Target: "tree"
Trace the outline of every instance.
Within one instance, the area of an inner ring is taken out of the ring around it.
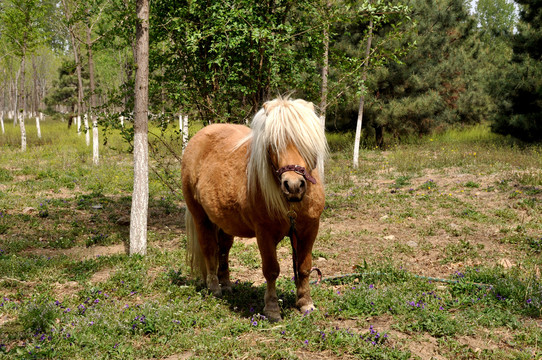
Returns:
[[[365,53],[365,57],[363,67],[362,77],[361,78],[362,84],[356,128],[353,157],[353,167],[356,168],[358,167],[359,155],[359,149],[363,116],[365,97],[366,89],[365,84],[367,77],[367,69],[368,69],[371,51],[371,46],[373,35],[373,31],[374,25],[372,17],[369,22],[367,40],[367,44]]]
[[[476,38],[474,18],[469,14],[463,0],[447,0],[436,2],[421,0],[410,0],[405,3],[412,9],[412,17],[416,22],[416,32],[407,30],[412,25],[406,23],[407,36],[397,40],[403,43],[407,42],[417,44],[398,62],[389,62],[384,66],[375,69],[368,79],[371,91],[368,95],[367,104],[368,124],[373,128],[376,145],[380,147],[385,146],[384,137],[385,130],[397,138],[410,135],[422,135],[453,124],[478,123],[487,115],[487,96],[477,81],[477,60],[480,48]],[[392,42],[391,47],[401,46]],[[380,30],[376,36],[383,36]]]
[[[62,0],[64,16],[66,27],[70,36],[70,40],[72,47],[76,69],[77,79],[77,131],[80,132],[80,121],[82,116],[84,92],[83,86],[82,65],[80,59],[80,51],[76,36],[77,30],[77,23],[72,23],[73,17],[74,5],[68,0]],[[88,140],[88,133],[89,129],[86,123],[85,133],[87,134],[87,146],[89,145]]]
[[[94,165],[99,165],[99,142],[98,119],[95,113],[97,110],[97,84],[95,72],[94,52],[93,54],[94,46],[105,36],[104,32],[96,35],[96,28],[99,27],[102,20],[110,5],[111,0],[91,0],[85,3],[77,2],[75,8],[71,10],[67,4],[64,12],[68,20],[68,26],[75,26],[75,24],[82,24],[84,31],[83,36],[77,32],[72,28],[69,35],[76,38],[78,42],[82,44],[86,47],[87,53],[89,80],[89,102],[87,108],[87,113],[91,120],[92,124],[93,160]],[[74,51],[76,51],[77,46],[73,43]],[[85,127],[88,128],[87,124],[85,119]]]
[[[136,72],[134,118],[135,116],[134,129],[134,185],[131,210],[130,233],[130,254],[146,255],[148,199],[149,195],[148,184],[148,90],[149,64],[149,0],[137,0],[137,15],[138,21],[136,25],[136,61],[137,67]]]
[[[525,0],[517,0],[522,6],[518,31],[512,38],[513,57],[505,69],[500,73],[501,77],[495,80],[494,95],[500,100],[497,114],[493,120],[492,129],[498,133],[511,135],[525,141],[534,142],[542,141],[542,5],[541,1]]]
[[[265,100],[293,89],[301,90],[305,94],[310,93],[313,100],[318,98],[319,83],[315,65],[321,53],[318,45],[321,35],[317,38],[311,37],[317,32],[321,32],[320,23],[314,24],[307,9],[313,4],[309,1],[256,2],[245,0],[230,0],[222,2],[161,0],[154,3],[151,21],[151,38],[156,40],[151,44],[151,96],[161,103],[165,93],[172,112],[191,110],[191,118],[199,117],[204,123],[223,121],[244,123],[261,105]]]
[[[76,65],[71,61],[65,60],[59,69],[58,79],[53,83],[53,87],[45,100],[46,104],[51,108],[55,105],[62,104],[69,108],[72,115],[76,110],[78,103],[77,93],[78,91],[78,81],[75,73],[76,71]]]
[[[25,81],[26,73],[26,65],[28,57],[34,54],[37,47],[51,37],[50,30],[50,25],[46,20],[51,18],[55,8],[54,8],[52,0],[6,0],[1,4],[0,19],[0,34],[7,39],[8,46],[15,56],[20,59],[20,67],[17,73],[15,84],[15,115],[14,122],[16,123],[19,115],[18,112],[19,100],[22,104],[22,109],[23,115],[19,121],[21,133],[21,150],[26,151],[26,132],[24,120],[24,115],[27,109]]]
[[[514,2],[509,0],[478,0],[476,4],[476,15],[478,20],[480,33],[484,40],[499,38],[508,35],[512,33],[517,21]]]
[[[18,119],[18,99],[22,99],[23,103],[23,115],[25,110],[25,98],[24,94],[25,76],[25,67],[28,52],[33,50],[38,40],[38,29],[36,29],[35,24],[40,13],[39,4],[39,0],[10,0],[5,3],[1,17],[2,30],[0,28],[0,33],[5,34],[9,40],[10,44],[21,60],[20,68],[18,75],[20,74],[20,86],[19,83],[19,76],[17,77],[16,86],[17,90],[15,110],[15,123]],[[21,133],[21,150],[26,151],[26,134],[24,116],[19,121]]]
[[[412,45],[409,41],[404,39],[415,26],[410,16],[410,9],[404,5],[381,0],[369,1],[346,1],[336,4],[341,10],[340,14],[336,16],[332,32],[332,45],[330,49],[330,73],[331,85],[329,90],[330,96],[328,107],[336,127],[338,120],[346,119],[348,128],[357,128],[354,147],[354,164],[357,164],[362,124],[362,120],[365,116],[365,104],[371,89],[367,80],[370,73],[387,62],[398,62],[401,55],[405,54]]]
[[[322,126],[325,130],[326,114],[328,98],[328,85],[329,63],[330,29],[331,21],[330,17],[331,9],[331,4],[330,0],[326,0],[323,17],[324,18],[323,25],[323,48],[322,71],[322,83],[321,88],[320,109],[320,119]]]
[[[93,44],[99,39],[92,39],[92,31],[94,26],[99,19],[100,13],[97,17],[96,22],[91,20],[90,11],[86,10],[87,15],[85,23],[86,27],[86,42],[88,62],[90,91],[89,115],[92,123],[93,155],[93,163],[98,166],[99,160],[99,142],[98,121],[97,116],[92,113],[96,108],[97,105],[96,100],[96,85],[94,69]]]

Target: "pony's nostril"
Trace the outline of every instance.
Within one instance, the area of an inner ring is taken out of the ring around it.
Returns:
[[[286,190],[289,192],[291,191],[289,184],[287,180],[286,179],[283,183]]]
[[[304,179],[300,180],[300,187],[301,189],[305,187],[306,184],[304,180],[302,180]]]

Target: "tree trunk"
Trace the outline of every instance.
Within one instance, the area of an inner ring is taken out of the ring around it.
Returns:
[[[38,116],[38,82],[37,78],[38,78],[36,66],[35,61],[35,56],[32,57],[33,76],[33,80],[32,99],[32,106],[33,116]]]
[[[81,64],[79,58],[79,52],[78,45],[72,32],[73,30],[70,31],[71,36],[71,40],[74,53],[74,58],[76,65],[76,70],[78,81],[78,90],[77,111],[77,115],[79,120],[77,130],[79,135],[81,130],[80,127],[80,120],[82,115],[83,93],[83,86],[82,75]]]
[[[149,70],[148,66],[149,46],[149,0],[137,0],[136,9],[138,20],[136,24],[137,60],[136,64],[134,121],[134,185],[131,210],[130,233],[130,255],[137,254],[145,255],[147,247],[147,227],[148,205],[149,190],[148,189],[148,80]]]
[[[185,115],[183,119],[182,130],[182,152],[184,155],[184,151],[188,141],[188,135],[189,137],[188,130],[189,132],[188,123],[188,115]]]
[[[84,121],[86,140],[86,145],[89,146],[90,146],[90,131],[88,118],[88,114],[86,112],[84,115]]]
[[[322,71],[322,84],[321,91],[320,114],[320,122],[325,130],[325,123],[327,106],[328,84],[329,62],[329,24],[327,21],[324,27],[324,40],[323,38],[324,44],[323,64]],[[326,5],[326,16],[328,10],[331,5],[329,0]]]
[[[15,84],[14,89],[14,94],[13,98],[14,102],[13,111],[13,125],[16,126],[18,122],[18,118],[19,94],[19,81],[21,70],[22,69],[19,69],[16,74]]]
[[[39,139],[41,139],[41,135],[40,122],[40,118],[39,116],[35,116],[36,121],[37,135]]]
[[[383,149],[385,145],[384,142],[383,133],[383,129],[384,129],[382,125],[376,125],[375,128],[375,135],[376,145],[379,149]]]
[[[4,85],[2,89],[2,106],[0,109],[0,122],[2,133],[3,134],[5,133],[4,128],[4,116],[6,108],[6,93],[7,83],[8,82],[4,81]],[[5,75],[5,70],[3,71],[4,75]]]
[[[365,83],[367,77],[367,73],[369,62],[371,46],[373,31],[373,22],[372,17],[369,24],[368,38],[366,50],[365,55],[365,60],[363,68],[362,79],[362,86],[356,128],[353,162],[353,167],[356,168],[358,167],[359,157],[359,150],[363,117],[364,104],[366,88]]]
[[[74,54],[74,59],[76,66],[76,70],[78,82],[78,86],[77,115],[77,132],[80,136],[81,126],[81,118],[83,110],[83,97],[84,99],[82,74],[80,56],[78,42],[76,41],[74,25],[68,26],[68,30],[70,34],[70,39],[72,46]],[[62,2],[66,18],[70,23],[71,17],[67,2],[63,0]],[[86,130],[88,133],[88,126]],[[88,141],[87,144],[88,147]]]
[[[326,21],[326,23],[324,26],[324,52],[323,56],[322,79],[321,97],[320,108],[320,119],[321,125],[325,132],[326,115],[327,107],[328,84],[329,62],[329,22]],[[331,5],[330,1],[327,1],[326,8],[326,20],[327,18],[328,12]],[[324,164],[318,164],[324,172]],[[320,174],[323,179],[324,174]]]
[[[91,119],[92,125],[93,152],[93,161],[94,165],[98,165],[99,161],[99,141],[98,136],[99,134],[98,129],[97,116],[94,115],[93,112],[96,106],[95,82],[94,69],[93,57],[92,52],[92,48],[93,44],[91,38],[91,27],[87,25],[87,43],[88,57],[89,71],[90,93],[90,104],[88,113]]]
[[[25,83],[25,66],[26,54],[26,50],[23,46],[23,52],[21,64],[21,86],[19,90],[22,94],[22,104],[23,114],[19,120],[21,135],[21,151],[25,152],[27,145],[26,132],[24,119],[26,101],[25,100],[25,91],[24,87]]]

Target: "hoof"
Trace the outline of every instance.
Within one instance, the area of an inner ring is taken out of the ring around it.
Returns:
[[[211,292],[213,296],[217,297],[221,297],[222,295],[222,291],[219,287],[218,289],[209,289],[210,293]]]
[[[281,313],[280,315],[280,311],[277,306],[277,309],[268,309],[266,306],[264,309],[264,314],[268,319],[271,322],[278,322],[282,320]]]
[[[222,291],[220,286],[216,285],[217,286],[208,286],[208,290],[216,297],[221,297],[222,295]]]
[[[221,285],[221,289],[222,293],[226,293],[231,294],[233,292],[231,283],[226,285]]]
[[[305,315],[309,315],[312,312],[317,310],[314,304],[309,304],[302,306],[300,309],[301,313]]]
[[[221,288],[219,284],[218,279],[216,276],[208,276],[207,279],[207,287],[210,292],[216,297],[220,297],[222,294]]]

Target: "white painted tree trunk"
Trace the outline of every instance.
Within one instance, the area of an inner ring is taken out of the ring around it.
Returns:
[[[37,135],[39,139],[41,139],[41,135],[40,122],[40,117],[38,116],[35,117],[36,121]]]
[[[184,150],[187,144],[189,135],[188,118],[188,117],[186,114],[183,119],[182,134],[183,138],[182,153],[184,153]]]
[[[92,29],[87,23],[87,44],[88,66],[89,75],[90,95],[90,106],[89,111],[90,120],[92,123],[93,147],[93,164],[98,166],[99,162],[99,149],[98,130],[97,117],[92,113],[96,108],[96,91],[92,47],[94,43],[91,38],[92,34]],[[89,11],[87,8],[87,12]]]
[[[120,121],[121,127],[124,127],[124,116],[121,115],[119,119],[120,119]]]
[[[91,114],[92,123],[92,127],[93,153],[93,164],[98,166],[99,162],[99,132],[97,120],[97,116],[92,116]]]
[[[85,114],[84,117],[84,123],[86,139],[86,145],[89,146],[90,146],[90,129],[88,119],[88,114]]]
[[[0,123],[2,131],[2,135],[3,134],[5,133],[4,126],[4,111],[2,111],[0,115]]]
[[[76,116],[75,119],[76,123],[77,133],[79,135],[81,135],[81,116]]]
[[[25,121],[24,116],[21,116],[19,119],[20,130],[21,134],[21,151],[25,152],[27,147],[27,142],[25,125]]]
[[[21,151],[25,153],[27,146],[27,139],[25,125],[25,117],[26,113],[25,110],[26,104],[24,92],[25,92],[24,86],[25,84],[25,66],[26,52],[26,48],[27,47],[23,46],[23,52],[21,64],[21,86],[18,90],[21,92],[22,102],[22,110],[23,110],[21,118],[19,121],[20,126],[21,138]]]
[[[369,28],[367,44],[365,56],[364,68],[362,78],[362,86],[357,120],[356,129],[354,149],[353,160],[353,167],[358,169],[359,163],[359,151],[361,135],[361,131],[363,118],[364,102],[366,89],[365,84],[366,79],[371,47],[372,38],[373,30],[373,20],[371,19],[369,24]]]
[[[148,64],[149,50],[149,0],[137,0],[136,7],[137,16],[139,21],[136,24],[136,64],[134,122],[134,186],[132,200],[130,224],[130,255],[136,254],[145,255],[147,251],[147,223],[149,194],[148,183],[148,82],[149,68]]]

